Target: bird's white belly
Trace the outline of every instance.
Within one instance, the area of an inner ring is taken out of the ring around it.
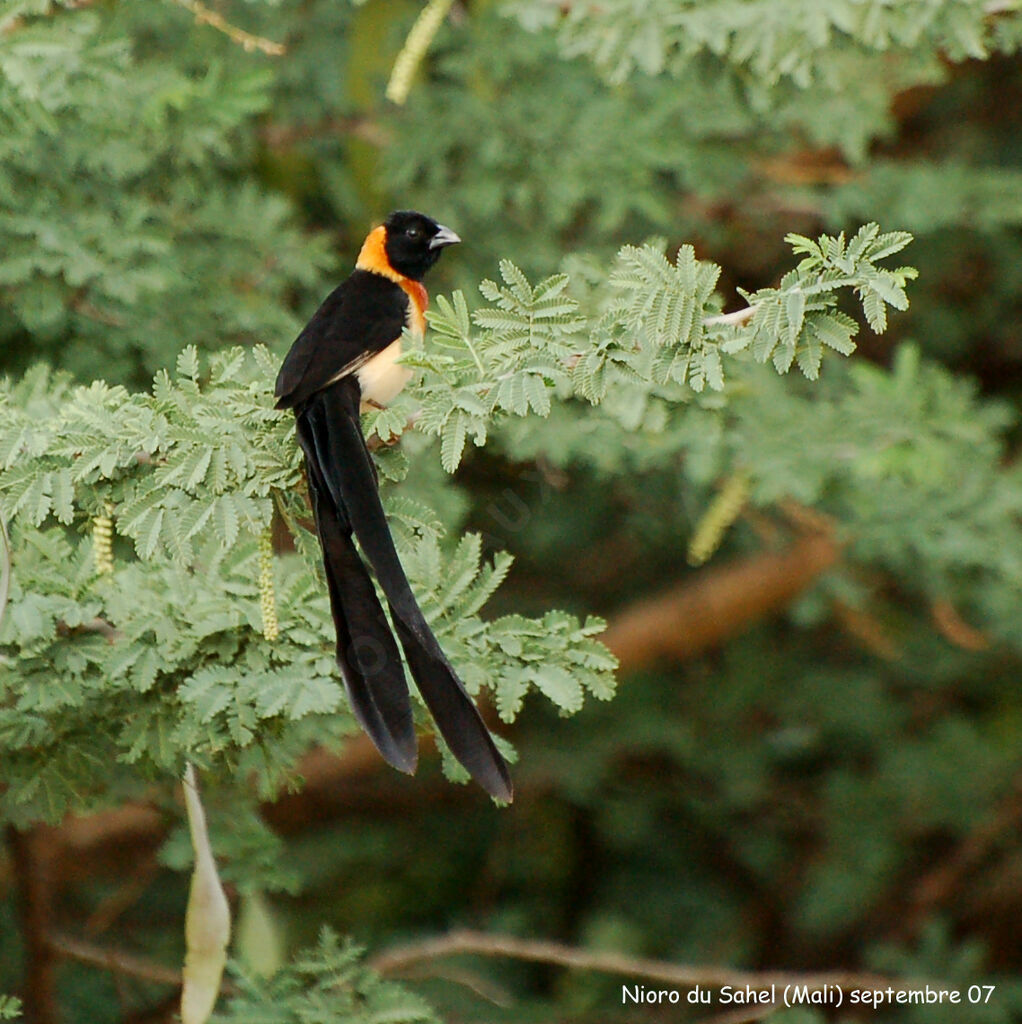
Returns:
[[[399,338],[371,358],[356,371],[363,402],[386,406],[397,396],[412,376],[412,369],[395,363],[402,353],[401,339]]]

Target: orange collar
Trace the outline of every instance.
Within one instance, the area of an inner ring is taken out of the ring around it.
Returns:
[[[410,326],[420,333],[425,331],[425,312],[428,305],[428,294],[425,288],[420,282],[414,281],[397,271],[391,266],[385,250],[386,228],[381,225],[370,232],[362,246],[356,262],[356,268],[376,273],[397,283],[410,298]]]

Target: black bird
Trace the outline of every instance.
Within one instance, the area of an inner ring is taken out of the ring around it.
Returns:
[[[321,546],[337,640],[337,660],[354,713],[384,758],[401,771],[413,774],[417,763],[417,747],[409,693],[395,632],[419,691],[452,753],[486,791],[501,801],[511,801],[513,793],[509,772],[482,719],[423,616],[396,553],[379,496],[376,473],[361,430],[360,410],[364,405],[386,406],[406,384],[412,372],[394,362],[400,354],[403,328],[422,336],[428,296],[421,280],[447,246],[461,241],[454,232],[417,211],[396,211],[366,237],[352,274],[326,298],[289,350],[275,384],[276,408],[293,408]],[[367,568],[354,545],[355,535],[386,597],[394,630],[388,623]]]

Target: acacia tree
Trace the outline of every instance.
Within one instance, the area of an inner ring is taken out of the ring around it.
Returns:
[[[1017,255],[1018,170],[965,164],[969,134],[945,161],[874,149],[896,131],[896,106],[924,86],[953,104],[952,63],[1015,51],[1022,28],[1010,5],[927,0],[890,6],[850,2],[511,4],[402,4],[240,4],[214,10],[185,0],[158,6],[9,2],[1,24],[0,329],[11,374],[0,404],[0,509],[12,536],[11,596],[3,625],[2,794],[22,915],[5,931],[32,1020],[58,1020],[57,961],[74,959],[156,984],[137,1001],[157,1003],[174,981],[154,966],[183,923],[149,932],[140,959],[85,942],[45,884],[63,816],[128,805],[182,819],[173,794],[187,762],[199,767],[212,826],[212,848],[248,922],[221,1020],[432,1020],[421,997],[380,979],[328,931],[304,954],[282,955],[262,897],[311,885],[290,860],[266,805],[308,769],[314,744],[342,748],[354,729],[332,662],[330,623],[290,419],[271,410],[277,359],[335,267],[325,223],[347,251],[374,212],[412,204],[451,222],[470,243],[449,297],[435,301],[427,346],[406,356],[417,381],[391,408],[368,416],[388,512],[412,583],[461,677],[511,723],[534,690],[565,715],[612,696],[616,651],[630,670],[658,655],[688,655],[814,585],[783,622],[728,646],[719,659],[634,680],[566,753],[538,750],[523,779],[553,778],[555,822],[572,816],[598,837],[568,855],[605,864],[587,897],[563,895],[559,938],[697,961],[887,970],[976,984],[984,967],[1018,968],[970,943],[996,937],[941,901],[1000,839],[1016,767],[1010,682],[1018,662],[1020,474],[1008,455],[1010,413],[952,371],[970,364],[972,335],[948,310],[945,230],[971,228],[970,243],[1003,268]],[[486,916],[533,936],[550,934],[537,892],[559,884],[546,869]],[[679,580],[674,561],[705,562],[722,545],[745,562],[686,574],[680,592],[642,602],[602,639],[601,611]],[[500,514],[491,476],[514,483],[524,464],[540,467],[543,503],[514,522]],[[887,927],[898,885],[937,872],[905,930]],[[908,309],[907,285],[917,297],[905,319],[919,334],[884,363],[888,311]],[[1009,1019],[1013,1001],[1003,985],[995,1006],[963,1007],[956,1020]],[[181,872],[191,856],[181,827],[164,843],[161,862]],[[609,997],[596,983],[560,995],[581,1011]],[[98,992],[87,1019],[130,1012]],[[898,264],[909,227],[922,238],[911,254],[922,273]],[[839,626],[870,650],[834,649]],[[582,590],[573,562],[598,581]],[[587,545],[619,552],[583,560]],[[1002,281],[987,298],[1012,301]],[[712,854],[690,832],[715,836]]]

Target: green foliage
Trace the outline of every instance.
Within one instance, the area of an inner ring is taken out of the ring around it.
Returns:
[[[796,360],[804,375],[811,380],[818,378],[824,346],[849,356],[855,347],[850,338],[859,331],[854,320],[833,309],[837,301],[832,293],[845,286],[853,289],[860,300],[866,320],[876,335],[885,332],[887,325],[887,304],[900,311],[909,308],[904,283],[918,275],[914,268],[902,267],[892,270],[876,267],[875,262],[901,251],[912,239],[905,231],[880,234],[878,224],[864,225],[847,244],[843,234],[836,238],[823,236],[818,243],[799,235],[789,235],[786,240],[805,256],[795,272],[783,276],[779,288],[764,288],[753,294],[742,293],[756,310],[750,334],[724,343],[725,351],[738,351],[749,345],[758,362],[771,358],[778,372],[786,372]]]
[[[22,660],[17,713],[6,711],[12,783],[2,798],[12,814],[56,817],[94,788],[118,759],[156,772],[174,772],[182,757],[258,769],[261,790],[271,793],[291,764],[302,734],[292,728],[309,716],[343,715],[341,691],[324,648],[330,635],[324,600],[308,567],[280,578],[282,640],[271,644],[261,636],[254,538],[270,524],[274,501],[299,538],[304,509],[289,418],[272,411],[267,385],[275,363],[260,347],[250,360],[238,349],[213,357],[206,380],[194,349],[181,353],[175,379],[161,371],[148,394],[102,384],[72,389],[60,378],[47,396],[45,376],[33,375],[5,394],[0,495],[19,542],[18,577],[6,641]],[[673,265],[648,247],[623,251],[609,279],[612,297],[592,330],[596,343],[588,353],[580,332],[587,326],[562,274],[534,288],[511,263],[501,264],[504,287],[485,281],[481,292],[497,306],[469,316],[463,296],[440,304],[435,349],[408,357],[424,369],[420,430],[440,435],[441,460],[449,472],[458,465],[468,433],[481,445],[493,417],[550,413],[552,392],[569,395],[572,383],[592,400],[607,392],[606,369],[650,385],[724,386],[717,350],[703,341],[703,317],[718,273],[684,248]],[[476,615],[511,566],[506,557],[481,568],[479,541],[468,538],[445,560],[432,517],[404,500],[398,505],[410,575],[473,690],[490,685],[503,718],[513,720],[530,688],[539,689],[565,713],[579,710],[584,690],[606,699],[613,659],[591,638],[601,624],[552,613],[534,623],[513,615],[485,626]],[[789,292],[824,296],[802,306],[804,324],[756,312],[746,333],[761,361],[781,342],[795,349],[838,287],[857,287],[868,310],[871,297],[904,306],[904,270],[892,275],[872,263],[907,243],[907,235],[881,235],[871,226],[846,246],[842,239],[797,240],[807,258],[784,282]],[[91,538],[66,531],[108,514],[117,536],[132,540],[135,559],[118,563],[111,577],[96,572]],[[105,726],[88,729],[80,749],[53,727],[53,719],[71,707]],[[768,314],[781,305],[763,293],[749,297]],[[109,714],[136,701],[131,717]],[[26,731],[25,712],[37,717]]]
[[[963,162],[943,161],[939,162],[921,161],[906,166],[888,161],[877,161],[867,174],[822,199],[821,211],[831,222],[842,223],[866,213],[902,224],[911,229],[932,232],[943,228],[958,227],[987,232],[1006,226],[1018,225],[1022,219],[1022,172],[1013,168],[971,166]]]
[[[438,301],[439,313],[430,314],[430,324],[438,336],[428,352],[406,356],[404,361],[425,370],[420,429],[440,436],[443,467],[452,473],[460,463],[469,434],[478,447],[486,442],[488,423],[498,411],[524,417],[531,412],[545,417],[552,407],[548,389],[568,383],[566,363],[573,351],[572,338],[585,323],[577,315],[577,302],[564,294],[569,279],[563,275],[549,278],[533,289],[519,269],[506,260],[500,264],[505,288],[487,280],[479,287],[483,295],[498,307],[475,311],[470,319],[465,298],[459,291],[450,302],[442,298]]]
[[[454,920],[694,963],[878,970],[998,986],[991,1005],[956,1007],[955,1024],[988,1024],[1018,1015],[1019,852],[1013,829],[1018,766],[1022,480],[1018,471],[1020,150],[1011,117],[1022,94],[1019,5],[979,0],[484,2],[455,5],[420,67],[406,107],[385,103],[382,89],[422,2],[222,0],[219,29],[176,2],[152,5],[9,0],[0,14],[0,365],[18,379],[0,393],[0,520],[13,514],[11,601],[0,629],[0,817],[22,826],[144,795],[177,820],[170,788],[187,756],[199,764],[220,870],[242,897],[269,892],[291,945],[310,944],[324,918],[374,943],[445,931]],[[355,728],[335,674],[329,616],[289,418],[270,411],[269,382],[287,343],[349,261],[370,222],[397,206],[424,208],[466,239],[431,274],[433,332],[407,359],[420,378],[392,407],[367,417],[390,521],[417,593],[459,672],[515,726],[517,802],[509,813],[468,797],[419,800],[430,765],[412,782],[382,771],[337,796],[337,826],[315,819],[299,834],[275,835],[259,812],[316,742],[339,746]],[[713,585],[799,541],[810,520],[840,545],[840,560],[794,603],[705,655],[632,673],[608,706],[614,663],[599,634],[627,603],[693,585],[707,598],[677,630],[728,620]],[[242,977],[227,1019],[424,1019],[423,1004],[368,974],[353,950],[329,938],[268,981]],[[515,995],[507,1010],[436,980],[428,992],[445,1017],[461,1020],[614,1019],[620,980],[486,962],[473,964],[472,985]],[[164,874],[111,929],[110,943],[174,963],[184,896]],[[94,1023],[153,1014],[92,967],[61,966],[64,1013]],[[749,502],[698,576],[686,553],[721,480],[747,481]],[[272,517],[285,520],[296,547],[271,563],[281,640],[263,636],[258,540]],[[8,899],[0,903],[0,990],[19,991],[18,924]],[[77,884],[61,905],[69,916],[120,905],[122,879]],[[160,854],[165,871],[186,871],[191,856],[179,826]],[[907,235],[883,235],[873,222],[910,229],[919,280],[895,262]],[[238,45],[241,29],[287,45],[282,59]],[[876,1024],[922,1021],[919,1009],[884,1008]],[[74,376],[28,368],[42,358]]]
[[[213,357],[206,376],[194,350],[183,351],[176,377],[158,373],[151,392],[133,394],[101,383],[71,389],[59,378],[48,395],[46,375],[38,372],[4,392],[0,445],[6,459],[0,478],[0,510],[10,520],[15,549],[12,610],[0,638],[8,657],[4,672],[9,702],[0,712],[0,738],[9,772],[1,806],[13,820],[51,819],[90,804],[124,763],[144,775],[175,776],[184,758],[256,777],[265,796],[275,792],[314,733],[305,720],[319,720],[327,733],[350,731],[352,724],[333,665],[331,623],[324,589],[317,576],[318,552],[300,521],[308,518],[290,415],[273,411],[269,385],[273,364],[266,350],[232,350]],[[592,637],[603,624],[553,612],[544,619],[483,622],[478,613],[511,568],[509,556],[483,563],[479,538],[467,536],[449,553],[440,548],[442,528],[430,511],[397,495],[398,537],[410,579],[471,691],[490,687],[506,721],[514,718],[528,689],[540,690],[566,713],[579,710],[582,686],[601,698],[609,697],[614,660]],[[304,554],[304,560],[282,559],[276,574],[281,636],[273,643],[262,636],[257,535],[269,525],[275,501]],[[111,518],[115,537],[132,541],[132,551],[119,546],[112,573],[97,572],[89,521],[102,514]]]
[[[438,54],[440,74],[433,88],[412,92],[406,115],[395,117],[399,143],[381,154],[381,170],[393,195],[416,194],[474,242],[465,259],[473,260],[473,286],[507,252],[530,274],[549,273],[566,251],[592,244],[608,257],[620,242],[648,233],[675,213],[678,191],[695,184],[737,188],[746,169],[727,155],[727,133],[753,127],[755,117],[736,109],[725,84],[692,82],[700,96],[680,110],[674,96],[641,80],[628,85],[626,103],[583,63],[559,61],[553,39],[524,32],[492,10],[481,10],[469,33],[450,38]],[[420,123],[443,124],[441,131],[417,132]],[[516,102],[499,104],[499,117],[494,117],[495,101],[512,94]],[[587,225],[580,239],[577,226]]]
[[[692,246],[682,246],[672,266],[653,246],[641,248],[627,247],[619,254],[618,263],[608,282],[620,297],[609,307],[603,325],[609,335],[618,341],[618,358],[614,361],[612,348],[594,367],[592,359],[581,360],[577,380],[583,393],[591,399],[606,394],[605,370],[608,358],[619,365],[627,360],[625,353],[639,351],[647,358],[631,365],[641,378],[650,378],[661,385],[672,381],[683,385],[687,383],[698,393],[707,384],[715,390],[723,389],[723,373],[717,347],[704,341],[704,313],[719,275],[719,267],[697,263]]]
[[[753,494],[758,502],[772,502],[785,495],[833,512],[846,529],[852,557],[893,570],[906,586],[937,599],[955,593],[960,601],[985,603],[984,619],[1016,644],[1018,635],[1011,615],[993,611],[998,604],[1017,600],[1021,566],[1017,564],[1016,521],[1022,506],[1022,476],[1015,467],[1004,469],[1004,433],[1017,417],[1005,404],[977,401],[974,388],[936,365],[921,363],[916,347],[900,348],[890,374],[860,362],[816,403],[805,397],[783,396],[764,379],[733,427],[733,451],[758,468]],[[811,426],[814,441],[811,453],[793,448]]]
[[[564,399],[574,393],[596,405],[612,392],[661,393],[676,402],[707,387],[720,392],[726,386],[722,355],[750,350],[758,362],[772,361],[777,373],[786,373],[795,361],[805,376],[814,381],[819,375],[824,347],[850,356],[858,323],[835,308],[840,289],[854,290],[875,333],[886,330],[886,305],[906,309],[905,281],[916,276],[913,268],[884,269],[875,263],[905,248],[912,237],[902,232],[881,235],[876,224],[864,226],[851,241],[823,236],[818,243],[794,234],[788,239],[804,259],[782,279],[780,287],[744,294],[752,309],[738,320],[719,316],[720,301],[713,291],[721,268],[695,258],[692,246],[682,246],[672,264],[657,245],[625,246],[599,288],[590,275],[588,303],[584,306],[570,294],[571,277],[559,273],[532,287],[521,270],[506,260],[500,264],[504,287],[485,280],[479,291],[497,306],[470,311],[463,293],[456,292],[451,302],[442,297],[429,319],[435,335],[428,349],[406,355],[402,361],[422,370],[421,409],[413,418],[417,429],[440,437],[442,466],[452,473],[462,461],[468,437],[482,447],[493,424],[499,425],[507,416],[550,415],[553,395]],[[383,439],[400,433],[411,406],[405,401],[376,414],[369,422]]]
[[[546,274],[566,250],[591,249],[606,258],[624,242],[669,230],[673,241],[701,238],[715,248],[731,243],[731,263],[793,226],[787,215],[819,214],[834,231],[869,219],[903,225],[919,235],[940,224],[991,229],[1017,221],[1014,155],[1007,144],[981,152],[966,127],[970,108],[938,111],[926,130],[943,134],[933,153],[907,151],[870,157],[898,131],[897,111],[913,90],[947,84],[950,54],[974,31],[989,51],[1016,52],[1021,20],[1010,8],[988,14],[980,1],[937,0],[898,5],[768,0],[752,4],[663,2],[642,5],[573,3],[563,14],[556,4],[527,1],[510,5],[482,9],[457,30],[442,33],[430,86],[413,92],[406,115],[397,115],[394,141],[380,156],[385,179],[394,195],[416,194],[473,240],[474,253],[465,250],[478,279],[506,252],[530,274]],[[601,79],[631,42],[663,56],[663,73],[648,75],[627,58],[620,69],[633,71],[618,85]],[[585,58],[558,59],[576,32],[590,32]],[[990,70],[1000,87],[1013,66],[1003,61]],[[1010,272],[1016,261],[1005,254],[994,277]],[[796,84],[795,69],[810,76],[809,89]],[[823,151],[828,163],[817,170],[814,148]],[[432,133],[416,130],[423,123],[443,125]],[[962,83],[959,97],[969,98],[970,84]]]
[[[232,60],[232,47],[216,33],[190,34],[186,12],[168,4],[144,12],[133,5],[116,5],[108,11],[60,11],[47,3],[17,4],[3,16],[11,31],[0,32],[0,285],[4,297],[0,343],[11,355],[31,335],[37,356],[44,354],[84,375],[101,359],[109,378],[143,380],[188,344],[221,345],[288,334],[297,324],[281,300],[295,288],[318,283],[328,260],[323,242],[300,235],[288,204],[251,179],[238,180],[253,146],[253,118],[271,105],[272,72],[264,66]]]
[[[18,999],[0,994],[0,1019],[7,1020],[13,1020],[18,1019],[21,1015],[21,1003]]]
[[[1015,23],[999,24],[982,0],[959,0],[953,3],[918,0],[896,4],[864,4],[849,0],[757,0],[743,4],[665,0],[636,5],[625,0],[572,4],[563,14],[544,0],[514,0],[510,9],[530,28],[557,26],[562,50],[567,56],[586,55],[613,81],[622,82],[637,70],[653,76],[667,70],[676,73],[706,51],[736,67],[747,68],[755,80],[771,86],[786,78],[802,89],[822,83],[834,88],[835,54],[847,48],[867,53],[933,48],[946,51],[953,60],[985,57],[994,49],[1013,49],[1020,41]]]
[[[315,947],[301,951],[290,964],[268,980],[238,972],[235,978],[239,991],[229,1001],[224,1011],[211,1018],[218,1024],[241,1022],[248,1024],[296,1024],[314,1020],[323,1024],[438,1024],[438,1018],[421,998],[398,984],[383,980],[362,963],[362,950],[348,941],[341,941],[332,930],[324,928]]]

